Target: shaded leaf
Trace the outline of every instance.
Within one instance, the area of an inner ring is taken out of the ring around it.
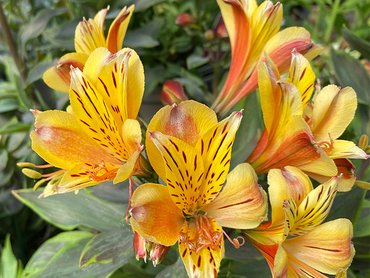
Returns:
[[[188,69],[192,69],[196,68],[205,64],[209,61],[209,58],[207,57],[202,56],[195,54],[189,55],[186,61],[187,67]]]
[[[362,210],[361,215],[354,228],[354,236],[357,237],[363,237],[370,236],[370,201],[365,199],[364,198],[362,205]]]
[[[0,270],[0,278],[14,278],[18,277],[17,271],[18,267],[18,263],[13,253],[10,241],[10,235],[6,235],[5,243],[3,249],[1,253]]]
[[[144,11],[149,8],[153,6],[162,2],[164,2],[164,0],[137,0],[135,3],[135,12],[140,12]]]
[[[78,194],[70,193],[55,195],[45,198],[38,198],[42,191],[42,190],[33,191],[32,189],[16,190],[13,193],[16,198],[29,207],[45,220],[58,227],[65,230],[71,230],[77,227],[82,227],[95,229],[99,231],[107,231],[118,228],[122,226],[125,210],[125,204],[112,203],[97,197],[92,194],[90,190],[81,190]]]
[[[42,78],[43,73],[50,67],[54,64],[53,63],[48,61],[45,61],[38,64],[33,68],[30,71],[27,77],[26,84],[28,84],[28,85]]]
[[[348,29],[345,26],[343,29],[343,35],[346,40],[350,45],[352,48],[360,52],[366,59],[370,59],[370,43],[360,38],[354,34]]]
[[[13,98],[3,98],[5,99],[0,99],[0,113],[3,113],[15,110],[17,110],[19,105],[17,100]]]
[[[179,258],[176,263],[173,264],[167,267],[162,271],[158,274],[155,276],[158,278],[170,278],[174,277],[179,278],[184,278],[188,277],[184,266],[182,261],[181,258]]]
[[[151,36],[147,34],[144,34],[140,32],[133,31],[131,32],[127,32],[125,39],[125,44],[127,47],[136,48],[151,48],[155,47],[159,45],[159,42]]]

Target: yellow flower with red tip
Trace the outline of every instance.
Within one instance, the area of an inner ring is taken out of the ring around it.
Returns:
[[[131,200],[130,219],[133,229],[149,241],[168,246],[174,245],[178,241],[180,255],[190,277],[215,277],[219,269],[220,263],[224,253],[224,234],[221,226],[239,229],[249,229],[258,226],[266,216],[267,207],[264,191],[258,186],[257,178],[252,167],[247,164],[241,164],[229,173],[231,150],[236,132],[239,126],[242,116],[241,112],[232,113],[229,117],[218,123],[215,113],[207,107],[194,101],[184,101],[179,104],[162,108],[153,118],[148,127],[148,140],[152,140],[152,145],[147,144],[149,158],[161,178],[166,182],[166,186],[158,184],[149,183],[141,185],[134,193]],[[234,238],[233,243],[238,246],[239,242]]]
[[[320,272],[333,275],[345,273],[352,261],[355,252],[351,241],[353,230],[351,222],[347,219],[338,219],[323,223],[330,210],[332,203],[337,191],[338,177],[335,177],[314,189],[308,177],[299,169],[292,167],[287,167],[281,170],[275,168],[268,173],[269,195],[272,211],[272,218],[270,222],[265,223],[255,230],[246,232],[246,234],[265,257],[274,277],[327,277]]]
[[[54,110],[42,112],[35,111],[35,130],[31,133],[32,149],[51,165],[61,169],[53,173],[43,175],[42,182],[48,182],[44,192],[43,196],[77,190],[89,186],[95,185],[104,181],[113,180],[116,184],[141,171],[137,167],[137,161],[142,150],[140,125],[136,118],[140,107],[144,89],[144,73],[142,63],[134,50],[126,48],[114,54],[110,53],[106,48],[98,48],[92,52],[87,60],[83,71],[77,68],[71,68],[71,77],[70,98],[72,111],[68,112]]]
[[[109,7],[98,12],[93,19],[83,19],[76,28],[75,33],[75,39],[74,43],[76,52],[66,54],[60,58],[56,65],[50,68],[44,73],[43,78],[44,82],[50,87],[55,90],[63,92],[69,92],[70,82],[70,67],[78,68],[82,71],[89,55],[96,49],[100,47],[106,47],[111,53],[115,53],[122,49],[122,45],[130,19],[134,10],[134,4],[129,7],[124,7],[116,17],[110,26],[107,37],[104,34],[104,23]]]
[[[323,182],[336,175],[342,174],[339,190],[345,191],[350,189],[355,180],[354,169],[348,158],[366,159],[368,157],[365,152],[349,141],[341,140],[336,140],[343,132],[353,118],[357,105],[356,95],[353,89],[348,87],[341,89],[334,85],[327,86],[318,92],[310,102],[315,86],[315,75],[307,59],[302,55],[294,51],[292,55],[292,61],[286,82],[280,79],[280,74],[272,62],[268,61],[259,64],[259,84],[262,109],[265,125],[265,130],[255,149],[247,160],[255,169],[257,173],[266,173],[270,169],[283,167],[288,165],[297,167],[319,181]]]
[[[229,110],[244,97],[257,88],[257,65],[260,60],[264,58],[264,54],[269,55],[281,72],[288,71],[291,51],[295,49],[299,52],[304,54],[308,57],[313,58],[320,52],[319,48],[313,44],[309,34],[304,28],[298,27],[289,27],[279,32],[283,17],[282,5],[279,2],[274,4],[270,1],[265,1],[258,6],[255,0],[217,0],[230,38],[231,50],[231,62],[228,75],[221,91],[213,105],[216,112],[223,114]]]

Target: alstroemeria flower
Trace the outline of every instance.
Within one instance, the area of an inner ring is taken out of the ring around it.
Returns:
[[[327,277],[319,272],[333,275],[345,272],[351,263],[355,252],[351,241],[353,230],[351,222],[347,219],[338,219],[323,223],[330,210],[332,203],[337,191],[337,182],[339,178],[335,177],[314,189],[308,177],[298,169],[293,167],[287,167],[281,170],[275,168],[268,173],[269,195],[272,211],[272,218],[270,222],[265,223],[255,230],[246,232],[246,234],[265,257],[274,277]]]
[[[56,110],[41,112],[35,112],[35,130],[31,133],[32,149],[51,165],[61,169],[53,173],[44,175],[43,182],[49,181],[42,196],[73,191],[112,179],[114,183],[120,182],[141,171],[137,167],[137,161],[142,150],[140,125],[136,118],[140,107],[144,89],[144,75],[143,66],[138,56],[134,50],[126,48],[112,55],[106,48],[98,48],[90,54],[83,71],[77,68],[71,68],[71,78],[70,99],[72,109],[71,113]]]
[[[338,170],[338,174],[342,174],[342,179],[340,179],[338,189],[340,191],[346,191],[350,190],[356,180],[355,169],[353,165],[348,159],[367,159],[369,156],[352,142],[345,140],[336,139],[341,136],[354,117],[357,106],[357,99],[355,91],[350,87],[340,88],[334,85],[329,85],[317,92],[312,100],[310,101],[315,85],[315,75],[308,60],[302,55],[294,51],[288,77],[288,81],[295,85],[300,92],[304,111],[303,116],[310,128],[315,142],[323,149],[334,162]],[[321,175],[312,173],[310,176],[321,182],[327,181],[328,177]]]
[[[227,175],[230,165],[231,150],[236,132],[239,126],[242,116],[241,112],[234,113],[223,121],[218,122],[213,111],[205,106],[193,101],[185,101],[176,106],[162,108],[154,117],[152,127],[161,123],[169,127],[172,116],[189,116],[175,118],[173,122],[187,122],[188,126],[178,126],[178,130],[171,130],[173,135],[166,135],[158,131],[149,131],[149,136],[154,145],[147,146],[148,150],[153,147],[158,149],[161,159],[157,161],[159,174],[168,186],[153,183],[143,184],[135,190],[131,200],[130,219],[133,229],[141,234],[146,239],[166,246],[170,246],[178,242],[180,255],[190,277],[215,277],[218,272],[221,260],[224,254],[224,238],[222,226],[239,229],[249,229],[258,226],[266,216],[267,208],[265,193],[258,185],[257,178],[252,167],[247,164],[241,164]],[[188,114],[182,110],[194,109],[195,114]],[[186,133],[186,128],[191,128],[194,136],[190,137],[191,132]],[[156,152],[147,152],[152,155],[151,162],[156,156]],[[238,246],[237,239],[233,239],[233,243]],[[223,186],[226,178],[227,184]],[[195,128],[200,126],[204,129]]]
[[[288,82],[280,81],[280,75],[277,69],[269,59],[264,62],[260,62],[258,69],[259,83],[259,89],[265,129],[256,147],[247,160],[255,169],[257,173],[267,173],[270,169],[281,168],[288,165],[297,167],[306,172],[331,177],[337,175],[337,169],[332,159],[330,159],[325,151],[318,146],[310,129],[303,117],[303,110],[304,106],[302,102],[300,93],[294,85]],[[301,78],[306,78],[304,73]]]
[[[130,19],[134,10],[134,4],[129,7],[124,7],[116,17],[110,26],[107,37],[104,34],[104,25],[105,17],[109,9],[109,7],[98,12],[93,19],[83,19],[77,26],[75,32],[75,39],[74,43],[76,52],[66,54],[60,58],[56,65],[50,68],[44,73],[43,78],[44,82],[50,87],[55,90],[68,93],[70,85],[70,67],[78,68],[82,71],[88,57],[96,48],[103,47],[107,48],[111,53],[115,53],[122,49],[123,42]]]
[[[288,70],[292,50],[295,49],[299,52],[304,54],[311,59],[318,55],[320,49],[313,44],[309,32],[303,28],[299,27],[289,27],[279,32],[283,17],[282,5],[279,2],[274,4],[270,1],[265,1],[258,6],[255,0],[217,0],[230,38],[232,58],[228,75],[221,91],[213,105],[216,112],[224,114],[244,97],[257,88],[257,65],[259,61],[264,59],[264,53],[270,56],[281,72]]]

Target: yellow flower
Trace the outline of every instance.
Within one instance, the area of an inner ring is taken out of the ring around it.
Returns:
[[[105,181],[112,180],[116,183],[123,181],[131,175],[138,173],[137,162],[142,149],[140,124],[136,119],[140,107],[144,89],[144,73],[142,63],[134,50],[126,48],[112,55],[106,48],[98,48],[92,52],[86,62],[83,72],[77,68],[71,68],[71,77],[70,98],[72,111],[68,112],[55,110],[42,112],[35,111],[35,130],[31,133],[32,149],[51,165],[61,169],[53,173],[44,175],[43,182],[49,181],[42,196],[73,191]]]
[[[70,81],[70,67],[78,68],[82,71],[88,57],[96,48],[105,47],[112,53],[118,52],[122,47],[122,45],[130,19],[134,10],[134,5],[131,5],[129,8],[125,7],[121,10],[110,26],[107,37],[104,36],[104,25],[105,17],[109,9],[109,7],[98,12],[94,18],[86,20],[85,18],[77,25],[75,32],[75,48],[76,52],[69,53],[61,57],[55,66],[51,67],[44,73],[43,78],[44,82],[50,87],[55,90],[67,93],[69,91]]]
[[[213,105],[216,112],[223,114],[229,110],[244,97],[257,88],[257,63],[264,58],[264,53],[270,56],[281,72],[288,70],[289,66],[291,52],[294,48],[299,52],[304,54],[311,59],[318,55],[321,49],[313,44],[308,31],[300,27],[289,27],[279,32],[283,17],[283,13],[282,6],[279,2],[274,4],[270,1],[265,1],[258,6],[255,0],[217,0],[230,38],[232,58],[228,75],[221,91]]]
[[[242,116],[241,112],[232,113],[229,117],[218,123],[215,113],[210,109],[203,105],[193,101],[185,101],[177,105],[164,107],[154,117],[148,128],[148,136],[154,145],[147,145],[149,159],[156,162],[155,166],[161,178],[166,182],[167,186],[149,183],[141,185],[134,193],[131,200],[130,219],[133,229],[149,241],[168,246],[174,245],[178,241],[180,255],[190,277],[215,277],[218,272],[221,260],[224,254],[224,240],[222,226],[240,229],[249,229],[258,226],[266,216],[267,208],[265,193],[258,185],[257,178],[252,167],[247,164],[241,164],[227,175],[229,170],[232,144]],[[167,131],[167,135],[152,129],[154,127]],[[235,239],[231,242],[237,246],[241,244]],[[227,178],[226,186],[222,186]],[[156,152],[150,149],[156,147]],[[158,160],[157,150],[160,156]]]
[[[321,224],[328,214],[337,191],[337,185],[338,177],[335,177],[314,189],[308,177],[299,169],[292,167],[287,167],[281,170],[275,168],[268,173],[269,195],[272,211],[272,218],[270,222],[265,223],[255,230],[245,232],[251,241],[261,252],[265,256],[274,277],[327,277],[319,272],[333,275],[345,272],[351,263],[355,252],[351,241],[353,230],[351,222],[347,219],[338,219]]]

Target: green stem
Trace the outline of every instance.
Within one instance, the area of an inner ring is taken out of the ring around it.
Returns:
[[[325,43],[329,43],[330,39],[334,26],[337,15],[339,12],[340,0],[335,0],[332,9],[332,11],[329,23],[325,33],[324,40]]]

